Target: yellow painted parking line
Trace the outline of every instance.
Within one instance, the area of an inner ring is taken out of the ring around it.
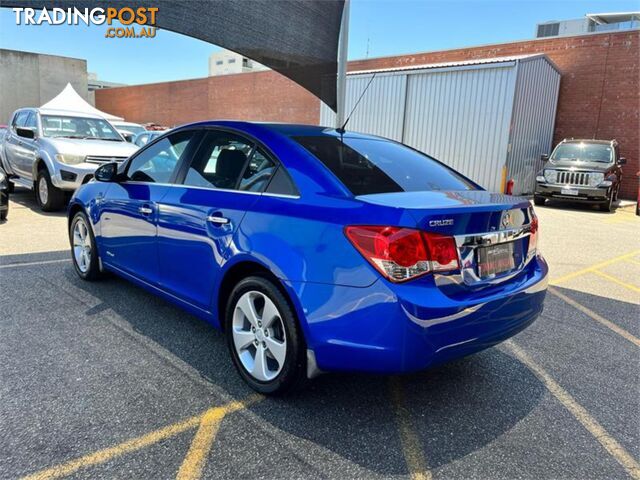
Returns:
[[[197,480],[201,478],[202,472],[206,463],[206,459],[210,451],[222,421],[227,414],[245,408],[250,404],[259,401],[264,398],[260,395],[255,395],[243,402],[232,402],[223,407],[216,407],[209,410],[202,416],[198,430],[192,441],[188,452],[178,472],[176,480]]]
[[[640,250],[636,250],[626,254],[604,261],[583,269],[579,270],[551,280],[550,283],[552,285],[557,285],[572,279],[605,267],[630,258],[640,255]]]
[[[640,293],[640,288],[632,284],[623,281],[610,275],[598,270],[594,270],[593,273],[615,283],[633,291]]]
[[[426,465],[420,441],[413,427],[410,415],[405,405],[404,396],[402,386],[398,377],[392,377],[390,380],[390,390],[401,440],[404,457],[412,480],[432,480],[432,475]]]
[[[50,480],[66,476],[84,468],[100,464],[119,456],[142,449],[172,437],[196,427],[200,424],[204,414],[211,412],[214,408],[203,413],[186,419],[180,422],[155,430],[146,434],[111,447],[106,448],[64,463],[35,473],[24,477],[23,480]],[[239,402],[232,402],[228,404],[217,408],[224,409]]]
[[[583,407],[540,366],[536,363],[519,347],[511,341],[508,341],[504,344],[507,349],[511,351],[516,358],[525,365],[540,379],[547,389],[571,414],[584,427],[627,472],[633,479],[640,480],[640,465],[599,423],[596,419],[591,416],[587,410]]]
[[[631,264],[632,263],[636,265],[640,265],[640,261],[636,259],[632,258],[628,260]]]
[[[640,339],[620,327],[612,322],[606,319],[572,299],[561,293],[553,287],[549,287],[548,291],[573,307],[621,336],[637,346],[640,347]]]
[[[197,415],[180,422],[151,432],[142,436],[127,441],[112,447],[107,448],[70,461],[60,465],[23,477],[23,480],[47,480],[54,479],[69,475],[83,468],[103,463],[114,458],[130,452],[136,451],[177,435],[192,428],[196,428],[201,419],[202,415]]]

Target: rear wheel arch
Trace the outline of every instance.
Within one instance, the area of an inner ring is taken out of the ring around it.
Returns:
[[[258,276],[266,278],[276,286],[288,302],[290,307],[295,314],[300,328],[304,333],[305,329],[301,323],[299,317],[299,310],[290,293],[285,287],[281,280],[264,265],[255,261],[247,260],[243,260],[230,267],[225,273],[219,286],[216,297],[216,309],[217,319],[221,329],[225,332],[226,326],[225,312],[228,300],[235,286],[244,279],[253,276]]]

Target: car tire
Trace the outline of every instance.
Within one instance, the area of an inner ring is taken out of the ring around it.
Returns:
[[[91,281],[98,279],[100,275],[98,252],[95,239],[90,222],[84,212],[77,212],[70,223],[69,234],[72,261],[76,272],[81,279]]]
[[[544,206],[546,201],[547,200],[543,197],[534,195],[534,204],[537,206]]]
[[[606,202],[600,204],[599,207],[601,211],[608,212],[612,212],[613,210],[613,190],[609,195]]]
[[[0,221],[6,221],[8,217],[8,214],[9,206],[7,203],[7,208],[0,212]]]
[[[34,187],[37,201],[41,209],[46,212],[50,212],[60,210],[64,205],[64,192],[53,185],[50,174],[46,168],[41,168],[38,172]]]
[[[7,181],[7,191],[9,194],[14,193],[15,189],[15,185],[13,182],[9,181]]]
[[[283,394],[301,388],[306,382],[306,349],[305,342],[294,312],[288,301],[278,287],[270,280],[261,276],[251,276],[240,281],[235,287],[230,295],[225,313],[225,329],[228,347],[234,364],[243,380],[253,389],[263,394]]]

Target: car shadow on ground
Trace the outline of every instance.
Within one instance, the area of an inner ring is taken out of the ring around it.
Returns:
[[[546,389],[527,368],[515,359],[497,349],[491,349],[470,357],[420,373],[395,377],[352,374],[329,374],[318,377],[304,390],[287,397],[268,400],[251,407],[252,411],[275,428],[318,445],[363,468],[381,475],[407,474],[407,464],[398,427],[398,410],[394,403],[393,385],[399,385],[406,415],[419,443],[415,447],[428,453],[429,468],[436,468],[484,447],[511,429],[531,412],[541,401]],[[86,311],[87,316],[102,315],[126,322],[137,332],[188,364],[209,382],[239,399],[251,393],[236,373],[230,359],[224,335],[207,324],[159,298],[113,275],[94,283],[84,282],[78,279],[70,263],[63,267],[64,280],[85,291],[100,303]]]
[[[596,212],[605,215],[613,215],[620,206],[621,205],[619,200],[613,202],[613,207],[610,212],[604,211],[599,209],[598,205],[581,202],[577,202],[553,200],[547,199],[544,206],[545,207],[539,206],[535,208],[543,208],[563,209],[575,211]]]
[[[28,189],[16,186],[14,191],[9,196],[9,200],[23,207],[27,208],[40,215],[54,217],[62,217],[66,216],[66,207],[68,203],[67,199],[64,206],[61,210],[53,212],[44,212],[39,206],[35,197],[35,193]]]

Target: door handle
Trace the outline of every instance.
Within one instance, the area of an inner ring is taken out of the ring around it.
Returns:
[[[229,224],[230,220],[228,218],[220,216],[211,215],[207,217],[207,221],[214,224],[219,225],[224,225]]]
[[[144,215],[149,215],[153,213],[153,209],[148,207],[141,207],[137,210]]]

